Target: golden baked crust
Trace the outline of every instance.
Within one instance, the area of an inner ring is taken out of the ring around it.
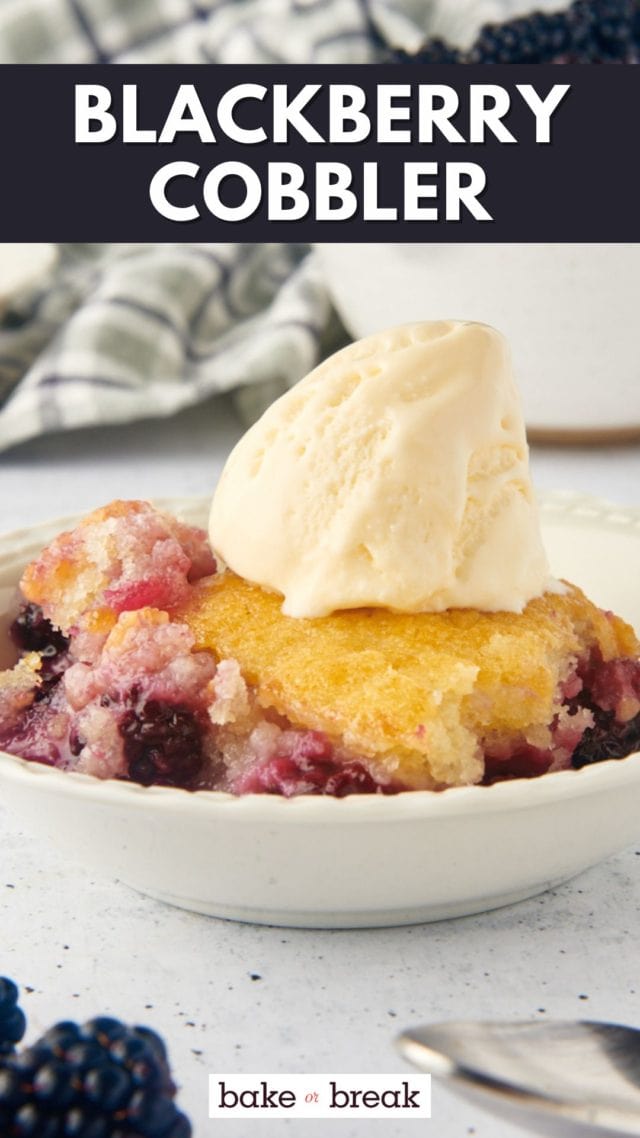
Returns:
[[[200,583],[175,617],[189,623],[199,648],[210,648],[218,658],[235,657],[261,705],[287,717],[295,725],[324,731],[336,744],[368,759],[384,778],[398,777],[412,787],[476,783],[484,773],[482,741],[519,738],[537,745],[543,744],[563,698],[560,685],[570,677],[577,659],[597,645],[604,660],[637,654],[638,643],[632,629],[621,619],[598,609],[573,585],[530,602],[522,614],[452,610],[437,614],[400,614],[381,609],[350,610],[311,620],[288,618],[281,613],[281,598],[228,572],[217,579]]]
[[[78,611],[91,605],[108,584],[110,562],[118,553],[115,529],[111,532],[105,527],[121,518],[127,519],[146,508],[146,503],[116,500],[83,517],[73,530],[64,532],[54,539],[26,568],[21,581],[22,594],[30,601],[46,607],[47,613],[59,627],[66,629],[77,616]],[[97,553],[92,547],[92,541],[97,548]]]

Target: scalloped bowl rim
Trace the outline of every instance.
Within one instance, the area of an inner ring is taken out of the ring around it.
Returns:
[[[488,786],[474,785],[448,788],[442,791],[414,790],[391,795],[377,794],[354,794],[341,798],[317,795],[284,796],[272,794],[249,794],[237,796],[226,792],[204,790],[192,792],[178,788],[142,785],[122,780],[102,780],[88,774],[62,770],[0,751],[0,775],[21,780],[36,779],[65,794],[135,809],[172,810],[209,810],[214,814],[221,810],[234,810],[237,816],[253,821],[282,820],[284,810],[288,820],[305,823],[311,814],[333,823],[361,821],[390,821],[408,816],[430,818],[485,814],[536,807],[551,801],[560,801],[600,793],[614,783],[617,789],[640,782],[640,751],[621,759],[606,760],[579,770],[561,770],[527,779],[521,778],[501,781]]]

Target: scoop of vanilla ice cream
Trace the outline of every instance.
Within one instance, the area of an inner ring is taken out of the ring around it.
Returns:
[[[213,548],[238,575],[284,595],[283,612],[293,617],[318,617],[345,608],[377,606],[405,612],[436,611],[461,607],[518,612],[550,583],[528,468],[528,453],[519,398],[513,381],[507,343],[499,333],[483,324],[450,321],[409,324],[361,340],[336,353],[280,398],[242,438],[229,457],[214,497],[210,517],[210,537]]]

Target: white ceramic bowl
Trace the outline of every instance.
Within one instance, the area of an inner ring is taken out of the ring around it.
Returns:
[[[452,789],[443,793],[413,792],[392,796],[353,796],[345,799],[263,796],[235,797],[221,793],[152,788],[66,773],[4,754],[0,756],[1,798],[35,834],[58,847],[78,864],[118,879],[143,892],[176,905],[225,918],[302,927],[353,927],[412,923],[473,913],[525,898],[562,881],[640,838],[640,754],[583,769],[482,787]],[[583,585],[593,597],[640,625],[640,602],[635,585],[640,567],[640,511],[622,510],[584,498],[551,495],[543,501],[543,527],[553,569]],[[7,598],[22,566],[63,524],[53,523],[4,538],[0,560],[0,586]],[[162,502],[188,520],[202,520],[203,502]]]
[[[640,393],[637,333],[637,301],[640,278],[640,244],[429,244],[321,244],[315,248],[332,298],[348,330],[357,338],[411,320],[464,318],[492,324],[505,334],[512,348],[514,369],[531,438],[577,442],[640,437]]]

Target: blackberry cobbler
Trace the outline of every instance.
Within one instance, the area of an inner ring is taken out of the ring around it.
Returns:
[[[89,515],[74,529],[57,537],[25,571],[11,631],[20,660],[0,676],[0,747],[26,759],[92,775],[188,789],[218,789],[236,793],[314,794],[391,793],[525,777],[627,755],[640,745],[640,669],[637,638],[624,620],[595,606],[574,586],[568,584],[529,602],[522,614],[465,609],[413,614],[368,608],[338,612],[316,619],[294,619],[281,613],[279,597],[215,564],[203,531],[180,522],[146,503],[117,501]]]

